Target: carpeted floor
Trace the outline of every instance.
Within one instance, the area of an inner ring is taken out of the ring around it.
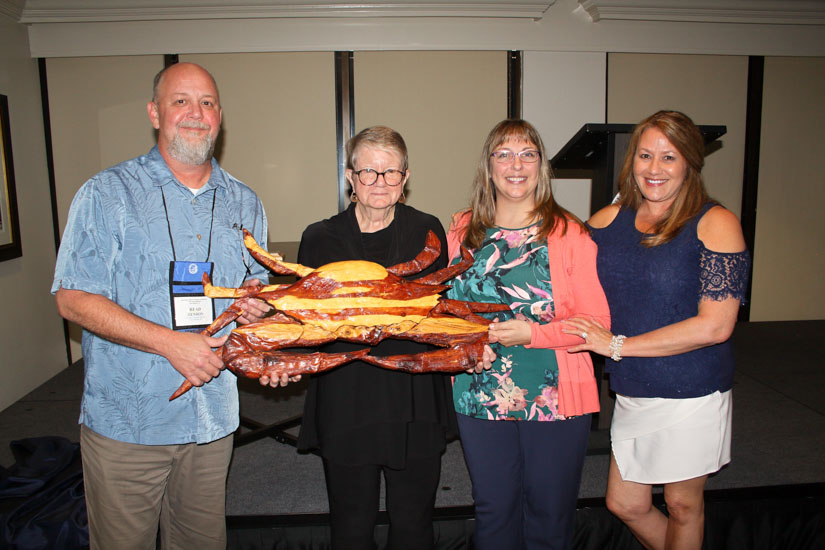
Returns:
[[[738,361],[734,392],[733,462],[708,481],[708,507],[718,509],[720,519],[708,518],[708,529],[714,528],[723,542],[706,541],[705,548],[820,548],[824,546],[806,546],[806,536],[789,542],[787,530],[802,533],[813,528],[815,545],[825,539],[825,383],[820,336],[825,330],[825,321],[802,321],[798,322],[740,323],[733,336]],[[298,431],[294,426],[275,436],[252,440],[236,448],[229,476],[227,512],[237,548],[292,548],[259,538],[277,537],[272,528],[289,525],[302,531],[300,535],[323,540],[327,505],[320,459],[312,454],[299,454],[286,441]],[[77,419],[82,382],[82,366],[77,363],[0,413],[0,464],[8,466],[14,461],[8,446],[12,440],[53,434],[78,441]],[[590,541],[579,541],[576,548],[632,548],[620,545],[624,531],[602,507],[607,468],[608,430],[593,430],[580,491],[579,529],[586,529]],[[458,440],[450,444],[444,458],[437,507],[445,540],[454,541],[443,547],[469,548],[472,507],[471,489]],[[305,382],[276,390],[258,387],[256,382],[245,380],[240,383],[242,416],[263,427],[301,415]],[[784,523],[762,517],[775,504],[767,504],[747,520],[730,521],[728,508],[743,509],[757,502],[785,503],[785,510],[796,510]],[[730,535],[738,529],[769,529],[748,546],[742,535]],[[782,535],[770,535],[771,520]],[[238,432],[248,439],[252,432],[246,427]],[[599,546],[585,546],[599,540],[612,540]],[[592,522],[600,517],[602,525],[596,528]],[[252,532],[253,543],[242,542]]]
[[[733,462],[708,480],[708,490],[772,486],[825,482],[825,371],[819,355],[819,336],[825,329],[825,321],[774,323],[743,323],[736,327],[734,342],[738,360],[734,391]],[[291,446],[267,438],[236,448],[230,473],[228,515],[266,515],[296,513],[325,513],[327,508],[320,458],[313,455],[298,455]],[[300,414],[303,394],[299,386],[275,391],[256,387],[254,381],[242,381],[242,414],[267,425]],[[471,490],[459,442],[449,444],[443,460],[443,472],[436,506],[447,507],[472,505]],[[608,434],[606,429],[592,432],[579,498],[602,498],[606,487]]]

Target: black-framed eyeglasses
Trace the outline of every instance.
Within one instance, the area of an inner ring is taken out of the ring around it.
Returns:
[[[388,169],[382,172],[378,172],[370,168],[366,168],[352,172],[357,175],[357,176],[362,185],[369,186],[373,185],[377,182],[378,176],[383,176],[386,185],[391,186],[396,186],[400,184],[404,178],[405,172],[395,169]]]
[[[491,157],[498,163],[507,164],[514,162],[515,158],[519,157],[523,163],[534,163],[538,161],[541,155],[538,150],[525,150],[517,153],[509,150],[498,150],[491,153]]]

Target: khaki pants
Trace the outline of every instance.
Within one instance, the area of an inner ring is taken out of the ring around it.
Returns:
[[[227,474],[232,451],[232,436],[207,444],[158,445],[154,446],[125,443],[107,438],[81,425],[81,449],[91,546],[91,550],[152,550],[156,548],[157,533],[159,527],[162,550],[205,550],[226,549],[225,497]]]

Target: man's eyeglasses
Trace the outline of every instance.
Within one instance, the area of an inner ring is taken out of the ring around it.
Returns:
[[[514,162],[515,158],[519,157],[523,163],[533,163],[538,161],[541,156],[539,150],[525,150],[517,153],[507,150],[500,150],[491,153],[491,157],[498,163],[507,164]]]
[[[370,168],[354,171],[362,185],[370,186],[375,184],[379,176],[383,176],[386,185],[391,186],[396,186],[400,184],[404,178],[405,172],[394,169],[388,169],[383,172],[378,172]]]

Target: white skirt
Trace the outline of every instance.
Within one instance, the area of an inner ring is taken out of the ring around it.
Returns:
[[[612,449],[622,480],[646,484],[662,484],[687,480],[715,472],[730,461],[732,408],[731,391],[689,399],[639,398],[617,395],[611,426]]]

